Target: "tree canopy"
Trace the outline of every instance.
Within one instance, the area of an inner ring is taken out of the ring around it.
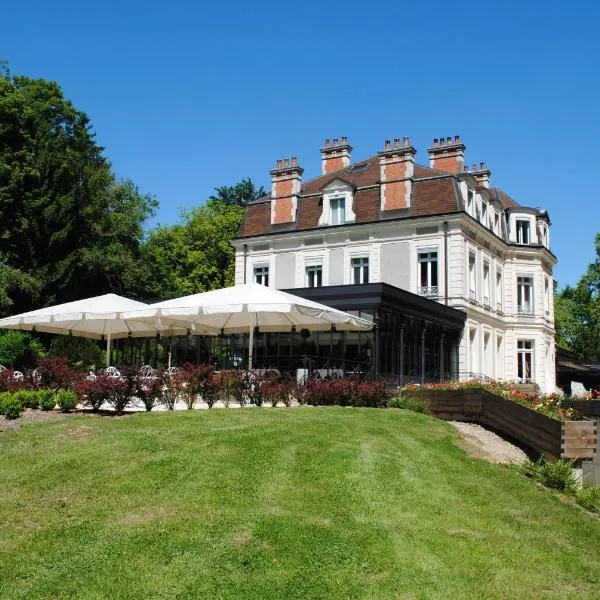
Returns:
[[[558,345],[581,354],[586,360],[600,360],[600,234],[597,234],[595,240],[596,258],[589,266],[575,287],[567,286],[555,296],[555,312],[556,334]]]
[[[144,233],[143,224],[153,213],[157,203],[153,198],[141,194],[131,181],[117,181],[101,147],[97,144],[88,116],[73,106],[56,83],[38,79],[0,76],[0,220],[2,227],[0,238],[0,270],[8,275],[0,285],[0,310],[15,304],[25,311],[41,298],[44,304],[66,301],[109,291],[125,292],[134,276]]]
[[[182,214],[182,222],[176,225],[159,227],[151,232],[142,252],[145,275],[143,289],[138,291],[138,295],[160,298],[168,298],[196,293],[233,285],[235,254],[230,242],[238,233],[244,214],[244,206],[250,202],[265,195],[264,187],[257,188],[248,178],[236,185],[216,188],[216,195],[211,196],[205,204]]]

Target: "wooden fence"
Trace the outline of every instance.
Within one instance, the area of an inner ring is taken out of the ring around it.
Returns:
[[[520,446],[534,454],[552,460],[561,458],[582,459],[594,458],[597,446],[597,429],[594,421],[560,421],[528,408],[511,400],[483,390],[421,390],[415,394],[425,400],[431,413],[441,419],[474,422],[488,427],[513,440]]]

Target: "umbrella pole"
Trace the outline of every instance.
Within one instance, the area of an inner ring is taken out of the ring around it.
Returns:
[[[251,322],[249,333],[249,351],[248,370],[252,372],[253,366],[253,357],[254,335],[254,327],[252,323]]]
[[[110,331],[107,335],[107,346],[106,355],[107,353],[106,362],[106,366],[108,367],[110,366],[111,344],[111,336]]]

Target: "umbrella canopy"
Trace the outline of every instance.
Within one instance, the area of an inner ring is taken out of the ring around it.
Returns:
[[[130,321],[123,317],[123,312],[147,307],[147,304],[133,300],[114,294],[106,294],[100,296],[79,300],[36,310],[5,318],[0,320],[0,328],[25,330],[67,335],[107,340],[107,351],[110,356],[110,338],[137,337],[147,337],[162,331],[171,332],[171,328],[155,322]]]
[[[242,284],[231,287],[179,298],[159,303],[143,308],[125,312],[124,317],[130,322],[138,320],[150,323],[170,324],[175,327],[188,329],[196,333],[250,333],[249,369],[252,369],[252,343],[254,328],[259,327],[260,331],[266,332],[289,331],[293,328],[317,331],[328,331],[334,326],[336,330],[369,330],[374,326],[371,322],[332,308],[297,296],[258,284]]]

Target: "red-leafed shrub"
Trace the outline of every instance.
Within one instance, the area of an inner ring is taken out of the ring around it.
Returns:
[[[138,374],[135,381],[136,389],[135,395],[143,402],[146,411],[151,411],[154,406],[160,402],[161,402],[163,394],[163,382],[162,373],[156,371],[153,377],[144,377]]]
[[[384,382],[363,382],[363,383],[356,385],[353,392],[353,406],[361,407],[384,408],[388,406],[391,398],[391,394],[387,386]]]
[[[125,409],[131,402],[135,390],[132,386],[131,381],[124,377],[114,377],[103,374],[99,374],[95,379],[88,379],[80,380],[75,386],[75,390],[80,402],[87,406],[91,407],[93,411],[98,411],[104,402],[109,403],[114,409],[117,414],[122,414]]]
[[[181,395],[185,384],[185,378],[181,372],[175,373],[171,373],[165,370],[159,376],[161,396],[160,397],[160,402],[169,410],[173,410],[178,399]]]
[[[305,384],[307,398],[306,399],[307,404],[319,406],[330,406],[334,405],[345,406],[351,406],[352,402],[354,389],[356,386],[355,382],[347,379],[341,379],[337,378],[332,380],[310,379]]]
[[[202,400],[207,403],[208,407],[212,408],[216,402],[222,395],[222,388],[219,375],[213,372],[213,367],[210,365],[197,365],[185,364],[182,370],[181,374],[184,380],[184,384],[181,391],[185,399],[186,404],[189,409],[193,408],[196,398],[201,395]]]
[[[37,370],[38,376],[37,381],[38,387],[58,389],[62,388],[67,389],[72,389],[78,382],[81,378],[81,374],[77,372],[72,368],[67,359],[60,357],[46,357],[39,360]]]

